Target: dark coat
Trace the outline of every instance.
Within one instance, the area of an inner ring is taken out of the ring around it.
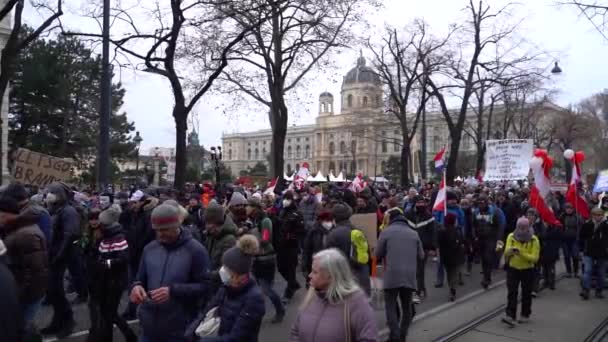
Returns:
[[[145,247],[136,280],[133,286],[140,285],[147,291],[165,287],[170,287],[170,298],[168,302],[161,304],[146,302],[140,305],[138,314],[143,333],[154,342],[169,341],[173,342],[185,340],[184,333],[187,326],[196,316],[199,298],[205,295],[207,288],[205,280],[208,271],[209,259],[207,252],[201,244],[192,238],[191,234],[186,230],[182,230],[178,239],[175,243],[166,246],[155,240]]]
[[[276,247],[275,248],[278,253],[281,249],[290,248],[298,248],[298,241],[304,238],[306,233],[304,219],[302,215],[293,203],[292,206],[282,209],[278,216],[279,228],[278,233],[280,237]]]
[[[36,224],[39,220],[39,215],[32,211],[21,212],[14,224],[8,228],[8,233],[4,241],[7,248],[8,265],[16,280],[19,288],[19,298],[22,304],[29,304],[42,298],[45,294],[47,287],[49,271],[48,266],[48,254],[46,248],[46,243],[44,235]]]
[[[73,243],[81,237],[81,216],[75,208],[69,204],[70,197],[65,186],[58,183],[54,183],[48,186],[49,191],[57,196],[57,202],[51,206],[50,211],[52,218],[52,239],[49,250],[49,264],[52,266],[58,264],[67,263],[68,256],[72,255]]]
[[[221,287],[218,292],[209,303],[206,308],[190,326],[185,335],[191,340],[196,340],[194,333],[196,328],[204,318],[207,312],[214,307],[218,307],[219,315],[221,321],[217,337],[204,337],[197,341],[204,342],[219,342],[224,341],[253,342],[257,342],[260,328],[265,312],[264,296],[254,280],[250,279],[248,283],[239,289],[234,289],[224,286]]]
[[[0,334],[2,341],[21,341],[24,334],[22,327],[22,319],[23,315],[19,301],[19,297],[17,285],[11,272],[5,264],[0,260],[0,288],[2,289],[0,292],[0,315]]]
[[[464,239],[460,230],[453,227],[444,227],[438,231],[438,241],[440,253],[440,260],[444,267],[448,269],[463,265],[465,261],[465,250]]]
[[[477,238],[490,241],[502,240],[504,236],[504,227],[501,226],[501,220],[499,215],[499,209],[488,205],[487,210],[483,211],[479,209],[474,210],[473,215],[473,224]]]
[[[134,213],[132,217],[133,221],[131,227],[127,231],[127,240],[130,247],[129,249],[130,257],[130,264],[133,269],[137,269],[140,263],[141,257],[145,247],[155,239],[155,233],[152,228],[151,217],[152,210],[158,205],[159,200],[153,197],[149,197],[143,207],[138,211]]]
[[[582,224],[584,223],[583,219],[578,215],[574,212],[570,215],[565,213],[560,217],[560,221],[564,229],[564,240],[578,240]]]
[[[323,227],[318,221],[314,226],[308,233],[304,241],[302,253],[302,271],[306,277],[310,273],[312,265],[312,260],[314,255],[325,248],[325,241],[327,238],[329,231]]]
[[[437,231],[435,219],[431,213],[427,211],[420,212],[414,208],[405,214],[406,221],[408,225],[418,233],[423,245],[423,249],[426,251],[433,250],[437,249]]]
[[[562,229],[558,227],[548,226],[540,233],[540,240],[542,241],[542,245],[540,253],[540,263],[551,263],[556,262],[559,258],[559,251],[562,246],[563,242],[563,233]]]
[[[108,227],[102,227],[103,238],[97,243],[95,243],[95,248],[88,257],[90,261],[88,264],[91,294],[100,298],[113,294],[117,291],[122,292],[126,286],[128,281],[128,265],[129,257],[128,244],[120,224],[116,223]]]
[[[583,224],[580,234],[580,239],[583,245],[584,256],[600,259],[608,259],[608,222],[605,218],[596,229],[594,222],[590,220]]]

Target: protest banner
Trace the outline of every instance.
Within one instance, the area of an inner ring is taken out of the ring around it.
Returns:
[[[373,213],[368,214],[356,214],[352,215],[350,219],[352,226],[361,230],[364,232],[368,242],[369,247],[372,251],[376,249],[377,243],[377,216]]]
[[[531,158],[533,154],[533,144],[532,140],[526,139],[507,139],[503,140],[486,140],[486,153],[484,181],[522,180],[527,177],[530,169],[529,164]]]
[[[56,157],[36,152],[23,148],[19,148],[14,155],[14,170],[13,175],[15,180],[25,184],[34,185],[42,187],[56,181],[67,181],[70,177],[72,165],[71,160]]]
[[[598,173],[593,191],[594,193],[607,192],[608,192],[608,170],[603,170]]]

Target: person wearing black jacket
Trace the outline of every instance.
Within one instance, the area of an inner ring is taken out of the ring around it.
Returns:
[[[307,278],[307,287],[308,289],[309,275],[312,269],[312,260],[314,255],[325,248],[326,239],[329,233],[335,226],[334,218],[332,212],[327,210],[320,212],[312,229],[308,231],[307,235],[304,241],[302,255],[302,272],[306,280]]]
[[[542,277],[544,280],[543,286],[555,291],[556,274],[555,276],[555,265],[559,257],[559,250],[563,242],[563,232],[561,227],[548,225],[540,234],[540,238],[543,242],[540,255],[540,263],[542,271]]]
[[[597,282],[595,294],[597,298],[604,298],[602,291],[604,287],[606,267],[608,258],[608,222],[602,209],[596,207],[591,210],[591,220],[587,221],[582,227],[580,237],[583,247],[583,262],[584,272],[583,276],[581,297],[585,300],[589,299],[589,293],[591,286],[591,280],[594,269],[597,271]]]
[[[72,309],[66,297],[64,286],[64,276],[70,257],[73,254],[74,242],[78,240],[80,236],[80,215],[74,207],[69,204],[70,195],[69,190],[66,186],[60,183],[52,183],[47,188],[49,192],[46,196],[46,203],[52,216],[53,238],[50,245],[49,260],[50,272],[47,299],[53,308],[53,316],[50,325],[40,331],[44,335],[55,335],[59,338],[63,338],[71,334],[75,325]]]
[[[128,283],[128,244],[121,226],[118,222],[121,212],[119,205],[113,205],[99,214],[99,222],[101,226],[101,239],[95,243],[96,248],[89,256],[90,305],[91,327],[87,340],[89,342],[113,342],[113,325],[116,324],[125,337],[126,342],[137,342],[137,337],[123,318],[119,316],[117,312],[122,294]]]
[[[191,196],[188,203],[186,207],[188,211],[188,216],[184,221],[183,225],[189,228],[194,238],[204,245],[205,243],[205,224],[204,209],[201,204],[200,200],[195,196]]]
[[[296,281],[296,273],[298,261],[299,241],[305,233],[304,220],[302,215],[298,210],[295,202],[293,193],[289,191],[285,193],[282,202],[282,208],[278,217],[279,225],[279,229],[278,233],[280,237],[278,243],[275,247],[277,254],[277,267],[280,274],[287,282],[287,286],[284,293],[284,298],[287,302],[292,298],[296,291],[301,288],[300,284]]]
[[[437,231],[436,222],[428,207],[428,203],[425,198],[417,194],[412,200],[414,208],[405,214],[405,218],[408,225],[417,232],[422,242],[423,250],[426,252],[424,258],[418,259],[417,272],[416,276],[417,280],[417,295],[421,297],[426,297],[427,292],[425,284],[425,269],[428,256],[435,257],[437,254]],[[419,302],[419,298],[415,298],[415,302]]]
[[[3,303],[0,306],[0,336],[3,341],[21,341],[24,335],[22,320],[23,319],[22,310],[19,301],[19,291],[14,276],[6,264],[6,257],[5,255],[7,250],[2,240],[0,240],[0,303]]]
[[[450,289],[450,300],[454,302],[456,294],[456,286],[458,283],[459,274],[465,260],[464,241],[461,230],[456,227],[456,217],[453,213],[448,213],[445,218],[445,221],[443,229],[439,229],[438,238],[438,243],[440,251],[440,261],[446,270],[448,282]]]
[[[571,278],[573,276],[578,277],[579,263],[579,240],[580,230],[584,220],[576,213],[572,204],[566,202],[564,212],[560,218],[564,231],[563,249],[565,268],[566,266],[567,277]]]

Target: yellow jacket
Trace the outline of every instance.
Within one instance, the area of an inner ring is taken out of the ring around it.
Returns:
[[[531,240],[527,243],[523,243],[515,239],[513,233],[508,235],[506,243],[504,256],[506,261],[510,267],[519,270],[523,270],[533,268],[538,261],[540,253],[540,243],[537,237],[533,235]],[[515,248],[519,249],[519,253],[517,254],[512,253],[511,248]]]

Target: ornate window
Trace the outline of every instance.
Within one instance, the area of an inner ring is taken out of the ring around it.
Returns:
[[[327,171],[331,172],[333,172],[331,171],[335,172],[335,162],[331,161],[329,164],[329,170]]]
[[[393,148],[394,146],[394,152],[399,152],[400,150],[400,145],[398,141],[396,140],[395,140],[394,144]]]
[[[254,154],[254,159],[257,160],[259,159],[259,151],[256,147]]]
[[[297,145],[296,148],[296,158],[301,158],[301,149],[300,145]]]
[[[340,144],[340,154],[345,154],[347,153],[346,149],[346,145],[344,141],[341,141]]]
[[[287,173],[289,176],[292,172],[291,164],[287,164]]]
[[[232,160],[232,150],[230,150],[232,149],[228,150],[228,160]]]
[[[367,106],[368,104],[368,97],[366,96],[364,97],[363,98],[363,106]]]
[[[387,142],[388,141],[384,140],[382,142],[382,153],[387,153],[388,149]]]
[[[292,147],[290,146],[288,146],[287,153],[288,151],[287,156],[288,158],[292,158]]]
[[[305,158],[310,158],[310,145],[306,145],[305,150]]]
[[[334,142],[330,142],[329,145],[329,153],[330,155],[334,155],[335,151],[335,146]]]
[[[356,140],[352,140],[351,143],[351,153],[354,154],[356,153],[357,149],[357,144]]]
[[[248,149],[247,154],[247,159],[250,160],[251,160],[251,149]]]
[[[347,97],[347,106],[350,108],[352,108],[353,104],[353,95],[351,94],[350,93]]]

